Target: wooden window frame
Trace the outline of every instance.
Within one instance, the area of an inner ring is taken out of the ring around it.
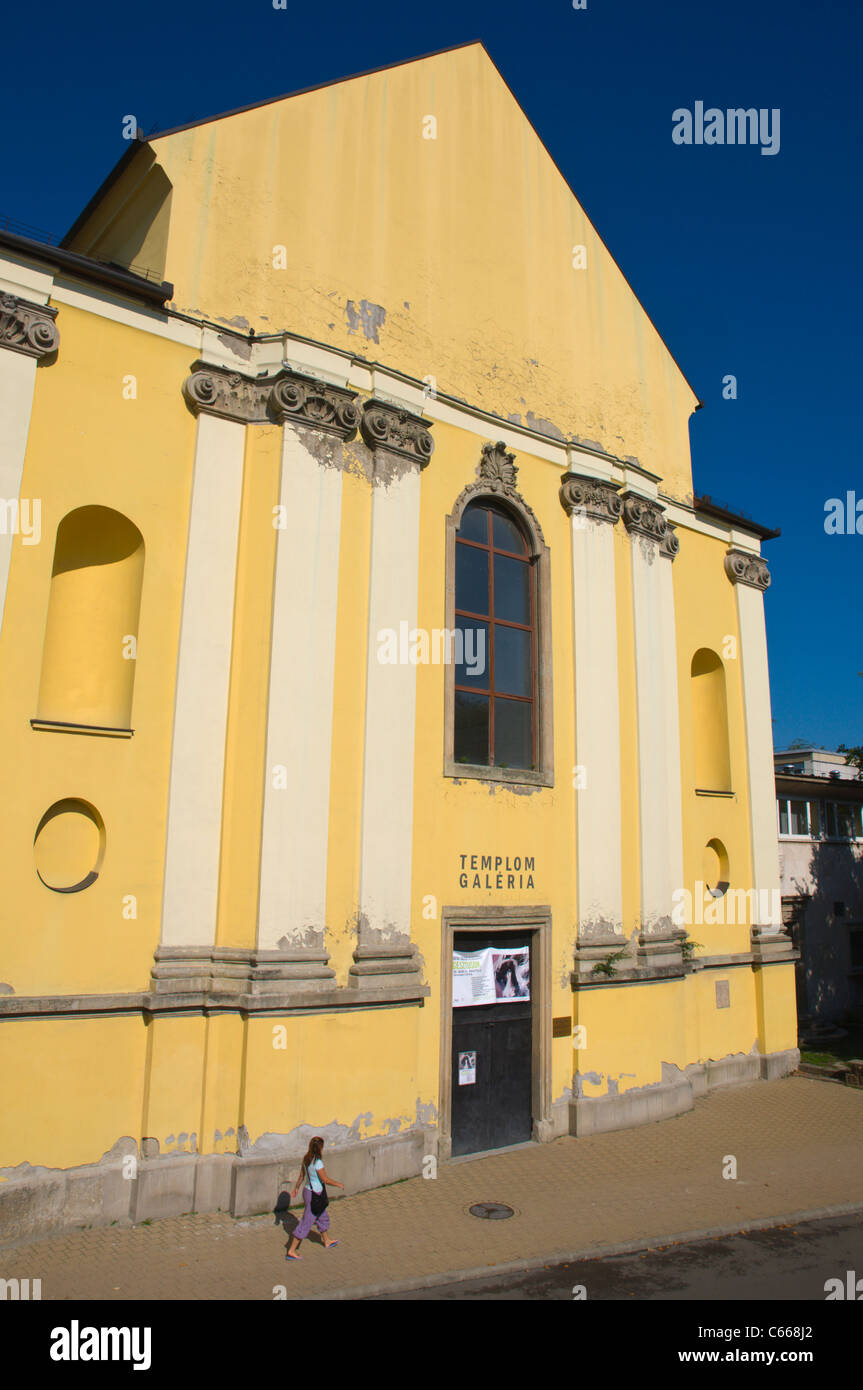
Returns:
[[[538,786],[553,786],[553,741],[550,564],[549,550],[527,505],[510,488],[504,493],[472,485],[461,494],[446,521],[446,629],[453,632],[456,624],[455,608],[456,534],[467,506],[471,503],[494,507],[511,517],[522,533],[531,570],[532,636],[532,686],[534,753],[534,770],[456,762],[454,757],[455,727],[455,669],[452,663],[447,664],[445,674],[444,775],[449,777]],[[489,555],[514,553],[477,545]],[[493,658],[493,620],[487,615],[482,620],[490,622],[490,649]],[[522,630],[527,630],[527,625],[508,623]]]

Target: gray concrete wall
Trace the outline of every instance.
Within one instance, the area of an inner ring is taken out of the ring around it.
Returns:
[[[222,1210],[238,1217],[273,1211],[288,1205],[284,1194],[292,1190],[305,1150],[293,1147],[262,1156],[174,1154],[137,1160],[135,1176],[124,1177],[124,1156],[115,1152],[99,1164],[68,1170],[31,1170],[0,1184],[0,1246],[83,1226],[102,1226]],[[325,1150],[325,1161],[332,1176],[345,1184],[347,1193],[359,1192],[421,1174],[425,1156],[437,1154],[437,1132],[418,1129],[399,1135]],[[134,1141],[123,1141],[117,1148],[131,1146],[134,1155]]]

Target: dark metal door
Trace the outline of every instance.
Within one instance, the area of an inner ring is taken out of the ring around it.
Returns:
[[[467,1154],[528,1141],[532,1131],[532,1013],[530,1000],[453,1009],[452,1086],[452,1155]],[[457,950],[471,950],[500,945],[502,949],[518,944],[530,945],[528,936],[516,942],[511,936],[499,941],[488,936],[461,940],[460,933],[455,942]]]

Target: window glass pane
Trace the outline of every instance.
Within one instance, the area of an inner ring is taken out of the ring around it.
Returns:
[[[531,633],[521,629],[507,627],[495,622],[494,637],[494,690],[516,695],[531,696]]]
[[[513,521],[496,511],[492,512],[493,525],[493,542],[496,547],[522,554],[526,551],[525,543],[520,531]]]
[[[466,685],[488,690],[490,684],[488,624],[467,618],[456,618],[457,635],[455,649],[455,685]]]
[[[785,835],[789,834],[788,804],[786,800],[779,801],[779,816],[780,834]]]
[[[494,595],[495,617],[529,625],[531,621],[530,610],[530,570],[527,563],[500,555],[494,554]]]
[[[839,836],[845,838],[853,835],[852,809],[850,805],[842,803],[837,803],[837,828]]]
[[[863,835],[863,808],[859,804],[853,807],[853,824],[855,836],[859,838]]]
[[[835,803],[831,802],[825,803],[826,821],[826,832],[829,838],[835,837],[837,832],[836,827]]]
[[[456,534],[460,537],[488,544],[488,522],[486,509],[475,504],[470,504],[463,514],[460,525]]]
[[[791,835],[806,836],[808,833],[807,810],[807,805],[805,801],[792,800],[790,804],[791,826]]]
[[[816,801],[809,801],[810,827],[810,832],[813,837],[821,836],[820,803]]]
[[[489,697],[455,690],[454,743],[454,761],[472,764],[489,765]]]
[[[471,546],[456,543],[456,589],[455,606],[457,610],[463,610],[483,614],[489,614],[489,552],[477,549]]]
[[[530,703],[495,698],[495,765],[517,768],[533,768],[532,744],[532,707]]]

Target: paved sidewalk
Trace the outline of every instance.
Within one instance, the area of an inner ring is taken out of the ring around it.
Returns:
[[[285,1218],[271,1215],[239,1220],[223,1215],[187,1216],[146,1225],[87,1229],[0,1251],[0,1278],[42,1278],[42,1299],[162,1300],[273,1299],[281,1285],[289,1298],[341,1298],[487,1272],[515,1262],[530,1263],[661,1243],[664,1238],[732,1230],[841,1207],[863,1207],[863,1091],[793,1076],[778,1081],[715,1090],[681,1117],[630,1130],[582,1139],[564,1138],[547,1145],[528,1145],[495,1155],[441,1165],[437,1179],[418,1178],[331,1202],[332,1233],[342,1244],[326,1252],[315,1236],[302,1244],[302,1262],[287,1262]],[[516,1218],[495,1222],[470,1216],[466,1208],[478,1201],[500,1201],[516,1208]],[[729,1154],[737,1159],[737,1180],[723,1179],[723,1163]],[[336,1151],[326,1159],[334,1177],[339,1175]]]

